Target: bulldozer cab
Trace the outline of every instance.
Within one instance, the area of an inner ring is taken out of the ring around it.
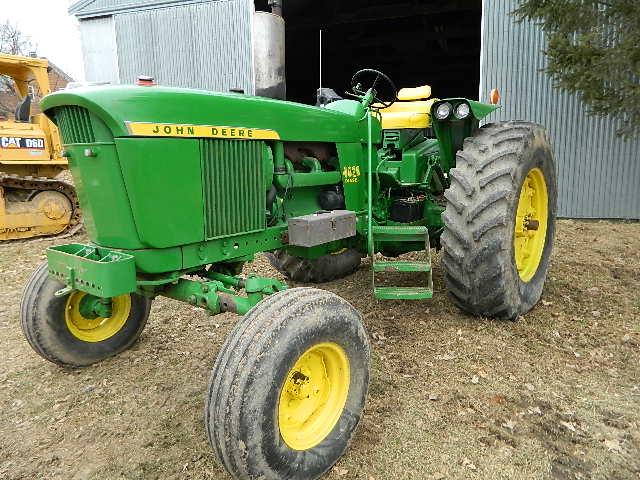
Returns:
[[[40,95],[43,96],[50,93],[48,74],[48,61],[45,59],[4,54],[0,54],[0,74],[11,78],[15,84],[17,91],[21,97],[25,97],[29,92],[29,87],[34,85],[38,87]]]
[[[9,169],[9,165],[15,165],[22,162],[33,163],[57,161],[62,163],[63,159],[59,156],[61,149],[56,128],[42,113],[33,113],[34,106],[39,99],[50,93],[50,87],[48,73],[49,64],[46,59],[4,54],[0,54],[0,74],[11,81],[2,83],[7,85],[9,97],[14,94],[20,98],[13,112],[5,112],[5,118],[0,120],[0,172]]]

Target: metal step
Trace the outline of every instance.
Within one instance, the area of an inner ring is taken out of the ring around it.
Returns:
[[[428,299],[432,298],[433,294],[432,288],[424,287],[398,287],[388,286],[382,287],[376,286],[374,289],[374,297],[381,300],[413,300]]]
[[[393,225],[389,226],[371,226],[371,237],[374,242],[420,242],[424,244],[426,261],[416,261],[392,260],[376,261],[372,255],[372,280],[374,297],[380,300],[417,300],[433,298],[433,287],[431,269],[431,257],[429,247],[428,229],[424,226],[406,226]],[[376,272],[380,273],[399,272],[407,272],[426,273],[426,286],[376,286]]]
[[[391,241],[422,242],[424,241],[427,234],[427,227],[423,226],[401,226],[394,225],[390,226],[372,226],[372,234],[376,242],[377,241]]]
[[[431,266],[428,262],[414,261],[405,261],[398,260],[394,261],[373,261],[373,268],[375,272],[428,272],[431,270]]]

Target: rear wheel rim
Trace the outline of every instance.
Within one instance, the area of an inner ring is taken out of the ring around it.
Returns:
[[[288,373],[282,387],[278,409],[278,416],[280,433],[285,443],[294,450],[307,450],[319,444],[329,435],[342,415],[349,390],[350,379],[349,360],[343,348],[332,342],[323,342],[315,345],[303,353],[296,361],[293,367]]]
[[[541,262],[546,238],[548,223],[548,193],[544,174],[540,168],[533,168],[527,174],[521,187],[516,216],[514,234],[514,257],[520,279],[524,282],[529,282],[536,273]]]
[[[68,296],[65,307],[65,322],[70,333],[76,338],[83,341],[95,343],[109,339],[119,332],[125,324],[131,312],[131,296],[127,294],[112,298],[111,301],[111,316],[105,317],[88,318],[83,315],[80,310],[80,304],[82,300],[87,294],[84,292],[74,291]]]

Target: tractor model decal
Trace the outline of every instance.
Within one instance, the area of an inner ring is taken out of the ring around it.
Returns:
[[[361,174],[360,167],[356,165],[357,166],[347,166],[343,167],[342,172],[343,183],[356,183],[359,181]]]
[[[138,122],[125,122],[129,133],[134,136],[157,137],[182,137],[205,138],[219,138],[243,140],[277,140],[281,138],[275,130],[240,127],[201,125],[160,123]]]
[[[36,149],[43,150],[45,147],[45,142],[43,138],[12,137],[4,136],[0,138],[0,147],[4,149]]]

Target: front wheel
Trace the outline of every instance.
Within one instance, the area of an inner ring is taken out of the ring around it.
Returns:
[[[74,291],[64,297],[55,297],[55,292],[63,288],[64,284],[50,277],[46,261],[36,269],[25,288],[20,309],[21,326],[24,334],[31,347],[42,357],[54,363],[65,366],[86,366],[97,362],[121,352],[131,346],[141,334],[149,315],[151,300],[136,294],[121,295],[108,301],[109,314],[100,315],[106,305],[97,298],[79,291]]]
[[[455,303],[464,310],[475,315],[512,319],[529,311],[540,299],[549,267],[555,232],[557,192],[554,156],[544,129],[538,124],[514,121],[487,125],[465,140],[463,150],[457,153],[456,166],[450,172],[451,186],[445,193],[447,204],[443,217],[445,227],[441,238],[443,246],[442,263],[448,290]]]
[[[219,460],[235,479],[316,479],[330,468],[344,452],[361,418],[368,387],[370,349],[366,333],[359,314],[348,302],[329,292],[312,288],[294,288],[273,295],[261,302],[239,321],[223,346],[214,365],[208,389],[205,413],[205,426],[209,440]]]

